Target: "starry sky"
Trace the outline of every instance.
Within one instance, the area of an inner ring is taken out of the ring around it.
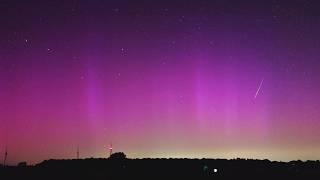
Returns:
[[[256,2],[224,0],[147,1],[117,0],[73,0],[31,1],[0,0],[0,159],[4,158],[5,147],[8,151],[7,162],[13,164],[22,161],[37,163],[49,158],[75,158],[78,145],[81,158],[94,157],[107,157],[109,153],[108,147],[111,142],[115,151],[122,151],[132,158],[157,157],[216,158],[254,158],[286,161],[298,159],[320,159],[320,50],[320,25],[319,2],[310,0],[273,0]]]

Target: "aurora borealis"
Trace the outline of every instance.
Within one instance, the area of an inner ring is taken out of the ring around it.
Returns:
[[[51,158],[75,158],[77,145],[80,147],[80,157],[107,157],[109,143],[113,144],[114,151],[122,151],[132,158],[156,157],[217,158],[256,158],[288,161],[298,159],[320,159],[320,50],[320,19],[317,1],[281,0],[250,2],[224,1],[220,0],[154,1],[105,0],[39,1],[16,1],[2,0],[0,6],[0,158],[3,159],[4,151],[8,147],[8,163],[16,163],[23,160],[34,163]]]

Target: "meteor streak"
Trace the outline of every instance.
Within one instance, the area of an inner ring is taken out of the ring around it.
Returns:
[[[257,90],[254,97],[256,100],[257,95],[258,95],[264,80],[264,77],[261,81]]]

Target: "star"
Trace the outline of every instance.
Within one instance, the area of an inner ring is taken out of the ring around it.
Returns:
[[[119,79],[121,75],[120,71],[119,73],[118,71],[116,75],[115,74],[115,79]]]
[[[121,48],[120,50],[122,55],[126,56],[127,54],[127,50],[125,48]]]
[[[184,22],[185,18],[185,16],[181,16],[178,20],[180,23]]]

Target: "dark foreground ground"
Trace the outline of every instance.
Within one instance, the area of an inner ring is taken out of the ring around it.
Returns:
[[[44,180],[48,179],[51,180],[73,179],[77,180],[82,179],[105,179],[169,179],[176,178],[183,179],[260,179],[270,179],[274,178],[279,179],[320,179],[320,161],[309,161],[305,162],[297,161],[293,161],[288,163],[278,162],[273,162],[266,160],[244,160],[240,159],[232,160],[214,160],[202,159],[198,160],[188,159],[85,159],[83,160],[48,160],[34,166],[18,167],[0,167],[0,180],[4,179],[12,180],[16,179],[27,180]]]

